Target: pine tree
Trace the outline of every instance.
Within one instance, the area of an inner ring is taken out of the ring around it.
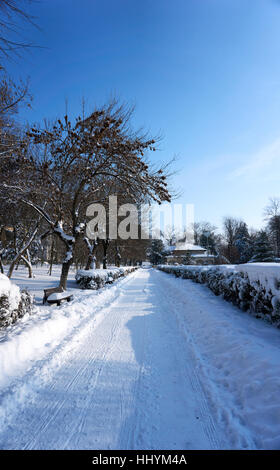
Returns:
[[[212,232],[205,230],[207,231],[203,231],[199,239],[199,245],[207,249],[207,252],[211,254],[216,255],[217,254],[216,245],[216,241],[214,232]]]
[[[270,218],[270,219],[268,223],[268,229],[270,233],[276,256],[280,258],[280,215],[275,215]]]
[[[240,225],[237,230],[236,235],[235,245],[238,250],[239,254],[239,262],[242,263],[247,263],[250,259],[252,257],[253,249],[252,242],[251,238],[249,234],[247,225],[245,222],[241,222]]]
[[[165,262],[166,258],[166,254],[163,242],[159,239],[154,239],[156,240],[152,240],[150,250],[149,248],[148,257],[150,262],[154,265],[162,264]]]
[[[258,234],[254,243],[253,250],[253,255],[251,259],[250,258],[250,262],[271,262],[275,260],[275,259],[272,248],[271,248],[267,234],[265,231],[261,230]]]

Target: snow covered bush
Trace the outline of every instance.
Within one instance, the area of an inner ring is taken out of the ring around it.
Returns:
[[[33,300],[32,296],[26,291],[20,291],[19,287],[12,283],[8,277],[3,274],[0,274],[0,328],[5,327],[15,322],[19,318],[23,317],[27,313],[31,313],[32,306]]]
[[[280,276],[280,269],[277,265],[277,272],[274,268],[273,277],[264,275],[262,276],[256,275],[257,270],[255,268],[253,276],[248,267],[248,272],[246,272],[246,265],[243,265],[243,269],[232,267],[231,268],[218,266],[213,267],[209,266],[165,266],[163,265],[159,267],[162,271],[173,274],[184,279],[189,279],[195,282],[207,285],[215,295],[220,296],[225,300],[231,302],[242,310],[251,312],[258,318],[262,318],[280,327],[280,279],[277,278],[275,273]],[[258,268],[262,273],[266,271],[266,266],[262,266]]]
[[[136,267],[121,267],[123,268],[100,269],[82,270],[78,270],[75,277],[76,281],[82,289],[98,289],[103,287],[107,284],[114,282],[115,280],[128,274],[136,270]]]

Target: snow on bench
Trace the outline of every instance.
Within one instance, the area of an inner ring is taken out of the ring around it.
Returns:
[[[68,302],[72,300],[73,300],[73,293],[72,295],[70,291],[65,291],[60,287],[56,287],[58,288],[53,288],[45,289],[44,292],[43,304],[47,303],[51,304],[55,304],[55,303],[59,306],[64,299]]]

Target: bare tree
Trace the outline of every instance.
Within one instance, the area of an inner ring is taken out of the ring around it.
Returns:
[[[241,221],[233,217],[225,217],[223,222],[224,230],[224,238],[226,243],[225,252],[226,253],[223,253],[230,262],[233,263],[237,262],[239,258],[239,253],[235,243]]]
[[[269,204],[265,207],[264,212],[264,216],[267,223],[267,230],[270,236],[270,240],[273,246],[275,255],[279,258],[280,256],[280,198],[276,197],[269,198]]]
[[[34,45],[23,40],[22,35],[22,28],[21,26],[22,22],[28,23],[35,26],[34,19],[23,7],[32,1],[14,0],[0,0],[0,13],[1,17],[0,22],[0,59],[3,58],[11,57],[11,55],[18,54],[24,50]]]
[[[264,217],[266,220],[271,218],[271,217],[280,215],[280,198],[276,197],[273,197],[269,198],[269,204],[265,207],[264,212]]]
[[[24,244],[19,250],[16,254],[11,263],[8,272],[8,277],[11,278],[14,269],[17,263],[22,259],[27,266],[29,271],[29,277],[32,278],[32,269],[30,261],[24,255],[33,241],[38,231],[40,220],[41,219],[39,219],[35,227],[29,235],[27,240]]]
[[[10,57],[14,54],[18,54],[23,50],[31,45],[22,40],[22,24],[23,22],[35,25],[31,16],[27,12],[25,8],[30,1],[16,0],[0,0],[0,159],[1,166],[3,157],[8,159],[13,151],[18,150],[20,143],[20,133],[14,121],[14,117],[17,113],[20,105],[25,104],[30,106],[31,98],[28,88],[28,82],[18,81],[18,83],[14,82],[7,74],[4,68],[4,60]]]
[[[170,195],[167,187],[165,167],[155,169],[144,156],[149,151],[156,150],[156,140],[139,133],[132,132],[129,125],[131,110],[124,106],[114,102],[95,110],[85,119],[78,118],[73,126],[67,115],[46,130],[35,127],[29,130],[23,154],[17,163],[17,170],[13,169],[13,179],[2,179],[2,197],[7,197],[30,207],[44,220],[48,227],[46,234],[55,234],[65,246],[65,255],[61,270],[60,286],[66,288],[68,273],[73,260],[73,252],[78,239],[84,235],[86,208],[93,202],[101,202],[104,197],[104,179],[109,186],[117,182],[122,188],[122,194],[128,197],[132,195],[139,200],[170,201]],[[37,148],[37,152],[32,152],[33,148]]]

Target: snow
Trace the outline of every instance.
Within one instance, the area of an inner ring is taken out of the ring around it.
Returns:
[[[276,327],[280,327],[280,273],[279,264],[273,263],[268,267],[265,262],[258,265],[249,264],[239,265],[212,265],[202,266],[192,265],[188,266],[180,265],[160,265],[158,268],[168,273],[173,273],[177,277],[181,277],[191,279],[195,282],[201,283],[206,285],[216,294],[238,306],[242,310],[247,311],[253,314],[257,317],[274,324]]]
[[[22,319],[2,334],[0,341],[0,383],[1,389],[0,422],[0,448],[5,449],[280,449],[280,418],[279,397],[280,375],[280,353],[279,330],[242,312],[212,293],[207,287],[145,267],[114,284],[99,291],[76,291],[75,300],[60,307],[37,307],[36,314]]]
[[[175,250],[187,250],[192,252],[197,251],[206,251],[206,248],[202,247],[198,245],[194,245],[189,243],[181,242],[183,243],[178,243],[175,245],[166,246],[166,251],[170,251],[171,252]]]
[[[79,275],[85,277],[87,276],[94,277],[98,276],[105,279],[110,273],[124,273],[132,268],[128,266],[126,267],[110,267],[106,269],[88,269],[90,270],[80,269],[77,271]]]
[[[0,298],[3,294],[4,295],[8,297],[9,307],[11,311],[17,308],[20,301],[20,290],[18,286],[11,282],[9,278],[5,275],[0,273]]]
[[[239,271],[247,274],[248,277],[251,282],[259,281],[261,285],[262,285],[269,290],[270,289],[275,296],[279,296],[279,290],[277,287],[277,279],[279,282],[279,288],[280,286],[280,264],[272,262],[260,262],[256,263],[250,263],[235,265],[208,265],[204,266],[194,265],[170,265],[166,266],[175,270],[189,269],[188,270],[194,269],[195,270],[199,269],[203,271],[211,269],[218,269],[225,272],[229,272],[230,271],[235,272]],[[159,267],[164,267],[167,265],[160,265]],[[199,255],[200,258],[203,255]]]
[[[191,257],[194,258],[200,258],[198,259],[202,258],[211,259],[217,258],[215,257],[217,256],[206,253],[202,253],[204,254],[192,254]]]
[[[265,287],[270,290],[274,295],[279,296],[279,288],[277,288],[277,279],[280,284],[280,264],[271,262],[263,263],[260,262],[256,263],[251,263],[240,265],[236,265],[235,269],[239,271],[244,272],[248,275],[249,279],[253,282],[258,281]]]
[[[74,228],[75,233],[79,233],[84,230],[85,226],[85,223],[79,223],[75,228],[75,230]]]
[[[47,300],[53,301],[54,300],[58,300],[65,299],[66,297],[71,295],[71,292],[67,291],[63,291],[65,292],[57,293],[53,293],[49,295]]]
[[[107,282],[111,282],[116,279],[122,276],[126,273],[130,271],[136,269],[133,267],[113,267],[105,269],[88,269],[90,270],[79,269],[76,274],[75,278],[78,283],[82,282],[82,287],[88,287],[88,282],[92,281],[95,286],[101,287]]]
[[[108,276],[108,274],[113,270],[109,269],[101,269],[103,270],[97,269],[91,269],[89,270],[81,269],[77,271],[77,277],[89,277],[94,278],[98,276],[98,277],[102,279],[106,279]]]
[[[68,250],[65,256],[64,262],[66,263],[72,259],[73,257],[73,250],[71,249],[72,250]]]
[[[66,241],[71,243],[75,242],[75,238],[66,234],[63,229],[63,227],[62,222],[58,222],[58,225],[54,227],[54,231],[60,234],[61,238],[62,238]]]
[[[192,344],[194,359],[204,384],[210,380],[211,384],[207,391],[208,398],[212,404],[212,408],[218,420],[224,422],[228,428],[226,433],[232,440],[231,448],[280,449],[280,418],[279,397],[280,375],[280,332],[272,327],[249,316],[245,315],[236,308],[213,295],[205,286],[198,285],[189,280],[177,279],[162,273],[167,279],[162,282],[172,293],[172,300],[177,320],[188,341]]]
[[[4,387],[12,380],[28,368],[32,367],[33,363],[42,358],[61,343],[67,336],[77,330],[80,324],[85,322],[105,303],[113,299],[116,293],[117,285],[110,288],[103,288],[100,292],[101,295],[94,291],[86,290],[81,291],[73,280],[74,274],[70,273],[70,280],[67,292],[70,294],[74,294],[75,302],[65,303],[58,307],[48,306],[49,305],[42,306],[43,289],[57,285],[59,274],[61,267],[55,267],[53,279],[46,275],[46,267],[35,269],[36,275],[36,280],[32,280],[23,278],[24,274],[26,275],[26,269],[21,269],[20,272],[15,274],[18,280],[18,284],[30,290],[35,296],[35,306],[32,315],[26,315],[15,324],[10,326],[4,330],[0,330],[0,388]],[[89,303],[91,309],[87,308]],[[33,285],[35,290],[31,289]]]

